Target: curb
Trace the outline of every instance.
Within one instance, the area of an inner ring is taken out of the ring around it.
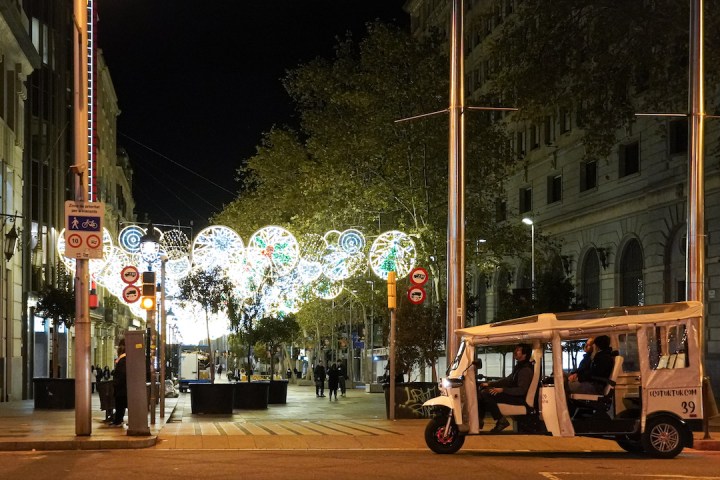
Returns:
[[[710,439],[695,439],[693,443],[693,450],[714,451],[720,451],[720,440]]]
[[[103,439],[81,438],[65,438],[53,440],[36,440],[13,442],[0,442],[0,451],[48,451],[71,450],[98,450],[121,449],[137,449],[155,446],[158,437],[154,435],[146,438],[136,439]]]

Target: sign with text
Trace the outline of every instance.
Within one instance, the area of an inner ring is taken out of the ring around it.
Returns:
[[[103,202],[87,202],[65,201],[65,250],[64,255],[69,258],[80,259],[103,259],[103,221],[105,208]]]

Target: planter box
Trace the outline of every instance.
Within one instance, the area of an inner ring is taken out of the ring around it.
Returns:
[[[75,378],[33,378],[34,396],[34,408],[39,409],[75,409]]]
[[[425,401],[439,395],[438,384],[431,382],[411,382],[409,383],[398,383],[395,387],[395,419],[408,419],[431,418],[431,412],[430,408],[421,406]],[[386,411],[387,418],[389,418],[389,384],[383,384],[385,397]]]
[[[287,404],[287,398],[288,380],[271,380],[269,386],[269,395],[268,404]]]
[[[234,387],[234,408],[239,409],[267,409],[268,407],[270,385],[270,381],[261,381],[257,382],[239,382],[231,385]]]
[[[192,414],[217,414],[232,415],[233,409],[234,386],[231,384],[211,384],[200,383],[194,384],[190,387],[191,401],[191,408]]]

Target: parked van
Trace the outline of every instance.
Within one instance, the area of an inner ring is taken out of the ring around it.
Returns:
[[[625,450],[661,458],[672,458],[694,443],[692,432],[701,430],[703,417],[703,368],[700,341],[703,307],[700,302],[681,302],[671,304],[625,307],[553,314],[543,314],[456,330],[461,337],[459,350],[440,386],[441,395],[426,402],[425,406],[434,406],[436,414],[425,430],[426,445],[435,453],[454,453],[460,449],[467,435],[535,434],[562,437],[586,436],[613,440]],[[481,429],[482,419],[478,418],[478,377],[483,364],[478,358],[484,349],[500,351],[519,343],[532,344],[533,377],[523,405],[499,404],[499,411],[514,424],[512,431],[495,433]],[[567,390],[567,372],[563,370],[563,348],[569,344],[600,335],[609,335],[613,349],[614,365],[603,392],[596,394],[570,394]]]

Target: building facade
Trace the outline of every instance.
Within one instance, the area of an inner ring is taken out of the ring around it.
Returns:
[[[499,200],[498,221],[519,223],[525,216],[533,221],[535,234],[550,239],[556,248],[536,250],[536,268],[558,269],[572,280],[581,303],[590,308],[664,303],[685,300],[685,261],[687,226],[688,168],[688,126],[686,118],[642,117],[616,131],[616,144],[608,157],[589,160],[584,156],[582,116],[576,111],[557,109],[539,122],[513,122],[510,116],[505,119],[514,150],[523,160],[513,175],[506,181],[506,198]],[[706,122],[705,153],[706,290],[706,370],[716,372],[720,364],[720,213],[720,164],[717,152],[717,123]],[[469,105],[480,98],[485,83],[493,74],[493,62],[482,47],[507,16],[512,15],[522,0],[465,0],[465,90]],[[499,297],[508,289],[520,291],[530,288],[530,245],[526,256],[511,259],[490,278],[472,283],[482,307],[479,322],[493,321],[499,305]],[[410,14],[413,33],[419,35],[430,27],[449,28],[451,2],[435,0],[409,0],[404,7]],[[719,378],[714,378],[715,392],[720,391]],[[528,227],[528,245],[531,232]]]

